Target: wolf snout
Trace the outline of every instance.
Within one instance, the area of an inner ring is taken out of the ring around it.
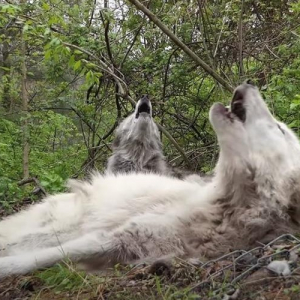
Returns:
[[[143,96],[142,94],[141,101],[149,102],[150,101],[149,96],[150,95],[145,94]]]
[[[217,103],[213,104],[210,110],[209,117],[210,121],[213,125],[213,126],[219,123],[219,120],[230,118],[230,111],[221,103]]]
[[[245,82],[245,84],[251,85],[251,86],[255,87],[255,85],[253,81],[251,79],[247,79]]]
[[[232,103],[237,102],[241,102],[245,100],[246,94],[247,93],[249,89],[253,89],[254,87],[256,90],[256,87],[252,80],[251,79],[247,79],[244,83],[240,85],[235,89],[232,100]]]
[[[212,105],[211,111],[212,113],[221,114],[225,115],[228,111],[228,109],[221,103],[216,103]]]
[[[236,102],[243,102],[245,99],[246,94],[248,87],[246,84],[243,84],[239,86],[235,89],[231,103],[234,104]]]
[[[249,89],[252,89],[256,87],[251,79],[249,79],[244,82],[244,83],[240,85],[235,89],[234,94],[232,99],[232,103],[237,102],[241,102],[245,100],[246,94]]]
[[[148,95],[143,95],[139,102],[138,107],[138,114],[142,113],[151,114],[151,103]]]
[[[246,114],[245,103],[249,89],[253,89],[255,87],[252,81],[249,79],[235,89],[231,103],[231,110],[234,115],[237,116],[240,121],[245,122],[246,118]]]
[[[150,99],[148,95],[146,94],[144,95],[142,95],[141,99],[140,97],[140,102],[139,107],[143,106],[144,105],[145,107],[148,106],[150,107]]]

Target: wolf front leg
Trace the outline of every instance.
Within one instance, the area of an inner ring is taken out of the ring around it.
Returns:
[[[1,249],[5,249],[8,244],[16,244],[23,240],[26,237],[35,235],[37,233],[49,233],[53,231],[53,227],[57,231],[65,231],[66,229],[75,227],[80,220],[83,210],[82,206],[86,200],[78,201],[79,200],[74,193],[66,193],[64,194],[59,194],[45,198],[43,202],[33,205],[27,209],[8,217],[0,222],[0,256],[9,255],[11,253],[1,253]]]
[[[10,275],[25,274],[34,270],[51,266],[58,262],[62,261],[65,258],[75,262],[88,259],[94,256],[103,254],[111,248],[111,243],[100,233],[93,233],[65,243],[59,246],[43,249],[38,251],[28,252],[20,255],[12,256],[8,256],[0,258],[0,278],[2,278]]]
[[[127,263],[139,260],[157,259],[163,256],[172,254],[179,255],[184,254],[184,247],[179,237],[177,237],[169,223],[165,218],[156,218],[157,223],[153,224],[153,216],[145,216],[137,218],[138,223],[133,222],[129,222],[114,232],[110,233],[99,231],[87,234],[80,238],[69,241],[56,247],[52,247],[29,253],[29,251],[21,255],[0,258],[0,278],[14,274],[25,274],[34,270],[51,266],[61,261],[66,258],[74,262],[86,262],[91,265],[96,264],[100,267],[108,264],[123,263]]]

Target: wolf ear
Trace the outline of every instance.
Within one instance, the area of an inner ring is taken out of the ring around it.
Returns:
[[[82,196],[85,198],[89,196],[91,191],[91,186],[89,183],[77,180],[71,179],[69,179],[67,183],[67,187],[68,187],[70,191],[74,193]]]

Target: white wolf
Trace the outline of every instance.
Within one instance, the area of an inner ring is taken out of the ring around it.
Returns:
[[[294,232],[299,226],[299,210],[300,190],[299,186],[300,166],[300,145],[295,135],[283,124],[274,119],[256,88],[246,82],[235,90],[230,111],[221,104],[214,104],[210,111],[210,120],[217,135],[220,148],[219,159],[212,182],[202,187],[197,184],[155,174],[95,175],[91,182],[71,182],[72,193],[49,197],[43,202],[0,222],[0,244],[2,249],[0,261],[0,278],[12,274],[23,274],[38,268],[50,266],[66,257],[89,268],[93,267],[97,268],[116,263],[126,263],[138,260],[153,260],[166,256],[197,257],[202,256],[210,258],[233,249],[253,247],[257,241],[263,242],[287,231]]]
[[[116,136],[113,143],[113,155],[108,159],[107,172],[116,174],[117,173],[140,172],[150,172],[162,174],[168,174],[169,172],[162,150],[162,146],[159,135],[158,129],[152,117],[152,105],[147,95],[144,95],[136,104],[135,112],[126,118],[118,127],[115,134]]]

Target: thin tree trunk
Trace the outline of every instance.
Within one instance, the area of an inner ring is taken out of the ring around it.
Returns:
[[[23,116],[22,126],[23,138],[23,177],[24,179],[29,178],[29,153],[30,149],[29,138],[29,130],[27,114],[28,112],[28,94],[26,86],[27,82],[27,78],[26,57],[26,43],[24,39],[24,36],[22,36],[21,47],[22,62],[21,69],[21,82],[22,88],[21,92]]]
[[[4,79],[3,82],[3,99],[2,104],[5,111],[11,113],[13,108],[13,101],[11,97],[11,63],[9,49],[9,45],[7,41],[3,41],[3,47],[2,51],[3,57],[2,63],[3,69],[3,75],[2,75]]]
[[[239,46],[239,74],[240,78],[244,77],[244,73],[243,58],[243,18],[244,4],[244,0],[242,0],[241,4],[241,8],[238,27]]]

